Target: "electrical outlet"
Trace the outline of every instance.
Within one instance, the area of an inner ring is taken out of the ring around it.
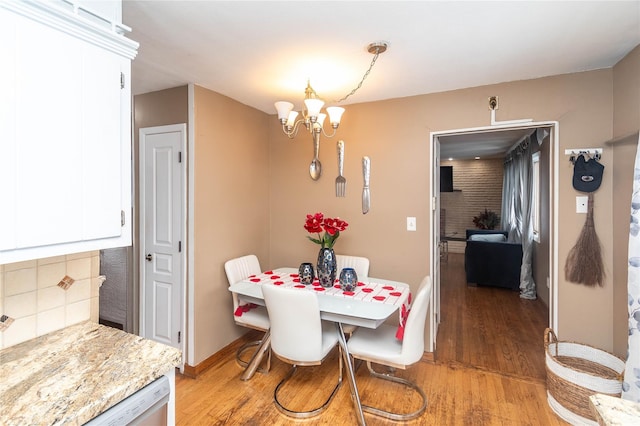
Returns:
[[[414,217],[407,217],[407,231],[416,231],[416,218]]]
[[[588,197],[586,196],[577,196],[576,199],[576,213],[587,213]]]

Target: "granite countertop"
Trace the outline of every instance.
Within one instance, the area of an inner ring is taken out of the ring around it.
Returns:
[[[591,408],[595,415],[599,425],[605,425],[609,426],[620,425],[620,426],[640,424],[640,404],[635,402],[608,395],[600,394],[590,396]]]
[[[181,363],[181,352],[175,348],[112,328],[89,322],[85,322],[0,350],[0,425],[81,425],[166,373]]]

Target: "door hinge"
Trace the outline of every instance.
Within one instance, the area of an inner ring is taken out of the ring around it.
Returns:
[[[181,252],[181,246],[182,248],[181,244],[181,241],[179,241],[178,248],[178,252]]]
[[[432,203],[431,210],[434,211],[436,210],[437,201],[436,197],[432,197]]]
[[[181,343],[181,331],[178,331],[178,343]]]
[[[121,210],[121,225],[122,227],[125,226],[125,214],[124,210]]]
[[[181,163],[182,163],[182,152],[180,152],[182,151],[178,152],[178,162]]]
[[[121,89],[124,89],[125,87],[125,76],[123,72],[120,72],[120,83]]]

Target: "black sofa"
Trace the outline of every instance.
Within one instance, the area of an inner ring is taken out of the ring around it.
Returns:
[[[501,234],[505,236],[505,241],[508,236],[507,231],[491,230],[466,229],[465,270],[467,283],[472,283],[481,286],[489,286],[505,288],[513,290],[519,290],[521,266],[522,262],[522,248],[521,243],[477,241],[470,240],[472,235],[481,234]]]

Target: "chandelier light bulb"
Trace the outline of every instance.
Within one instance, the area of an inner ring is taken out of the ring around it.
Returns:
[[[307,114],[311,119],[312,123],[317,118],[324,103],[321,99],[305,99],[304,102],[307,110]]]
[[[340,107],[327,107],[326,110],[329,115],[329,120],[333,128],[337,128],[340,124],[341,118],[345,110],[344,108]]]
[[[322,113],[320,113],[316,121],[313,125],[314,131],[318,133],[322,131],[323,124],[326,117],[326,114]]]
[[[286,122],[286,126],[290,128],[292,128],[294,125],[297,117],[299,113],[296,111],[290,111],[288,114],[288,116]]]
[[[283,101],[279,101],[274,104],[278,114],[278,118],[282,124],[286,123],[289,116],[289,114],[292,110],[294,105],[290,102]]]

